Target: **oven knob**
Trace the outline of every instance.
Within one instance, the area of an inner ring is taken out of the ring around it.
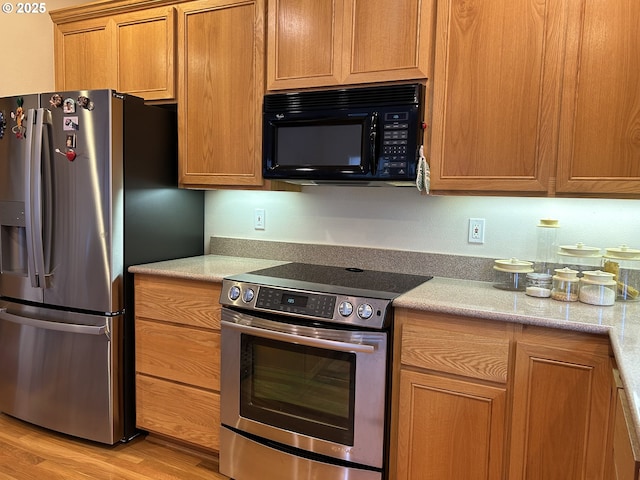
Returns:
[[[370,318],[373,314],[373,309],[371,305],[364,303],[366,304],[363,304],[359,305],[357,313],[360,318],[366,320]]]
[[[234,285],[229,290],[229,294],[228,292],[229,299],[233,301],[237,300],[240,296],[240,292],[241,292],[239,287]]]
[[[344,301],[340,303],[339,308],[339,312],[343,317],[347,317],[351,315],[353,311],[353,306],[350,302]]]
[[[252,301],[254,297],[255,293],[254,293],[253,289],[249,288],[243,292],[243,301],[246,303],[248,303]]]

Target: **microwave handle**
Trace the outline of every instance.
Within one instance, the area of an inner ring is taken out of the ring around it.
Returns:
[[[371,154],[370,161],[370,169],[372,174],[375,175],[377,170],[377,156],[376,147],[378,116],[378,112],[374,112],[371,114],[370,135],[370,150]]]

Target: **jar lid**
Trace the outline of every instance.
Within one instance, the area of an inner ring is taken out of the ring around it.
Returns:
[[[634,260],[640,260],[640,250],[630,248],[626,245],[621,245],[620,247],[614,248],[606,248],[605,258],[623,259]]]
[[[582,281],[585,283],[595,284],[602,285],[616,285],[617,283],[614,279],[614,274],[597,270],[595,271],[583,271],[583,276]]]
[[[560,227],[559,222],[558,220],[554,219],[540,219],[539,222],[538,227],[551,228],[558,228]]]
[[[533,272],[533,262],[519,260],[516,258],[509,259],[503,259],[495,260],[495,264],[493,268],[499,271],[515,273],[526,273]]]
[[[587,246],[580,242],[575,245],[560,246],[559,254],[564,255],[586,257],[593,257],[600,256],[600,248]]]
[[[537,273],[529,273],[527,274],[527,278],[534,280],[545,281],[551,281],[552,277],[552,275],[545,273],[539,273],[535,272]]]
[[[554,278],[557,279],[569,281],[578,281],[577,275],[579,272],[575,270],[566,267],[561,269],[555,269],[556,275],[554,275]]]

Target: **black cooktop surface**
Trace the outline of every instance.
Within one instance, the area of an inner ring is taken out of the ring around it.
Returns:
[[[233,280],[250,282],[277,287],[294,288],[331,293],[368,296],[376,296],[392,299],[416,287],[432,278],[431,276],[408,274],[351,268],[318,265],[294,262],[228,277]]]

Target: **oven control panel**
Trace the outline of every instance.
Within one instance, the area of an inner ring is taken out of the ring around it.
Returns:
[[[382,329],[388,325],[388,312],[391,302],[385,299],[369,298],[282,288],[234,281],[224,280],[220,300],[221,304],[251,311],[262,311],[294,317],[311,319],[356,326],[363,326]]]

